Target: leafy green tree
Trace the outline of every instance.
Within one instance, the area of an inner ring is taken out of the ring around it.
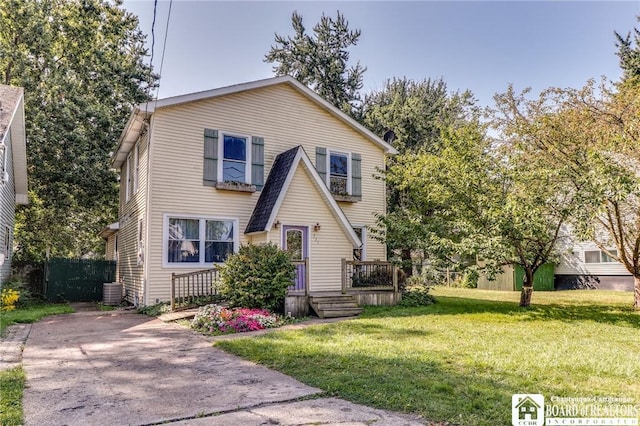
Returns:
[[[573,195],[562,189],[556,170],[537,160],[528,156],[523,148],[528,142],[524,140],[496,143],[484,135],[484,127],[477,122],[461,126],[444,129],[441,138],[441,148],[438,153],[420,152],[411,155],[411,160],[389,173],[389,179],[400,188],[408,190],[415,202],[406,209],[411,232],[421,237],[415,239],[423,250],[436,252],[439,258],[451,264],[466,259],[482,259],[485,269],[491,273],[497,272],[504,265],[519,265],[526,271],[520,305],[525,307],[531,304],[533,276],[538,268],[556,257],[555,249],[562,226],[568,215]]]
[[[640,309],[640,176],[638,172],[640,165],[640,106],[638,99],[638,87],[632,79],[623,82],[617,86],[617,90],[606,84],[598,86],[592,80],[582,89],[549,89],[543,92],[538,99],[529,99],[524,94],[516,95],[512,90],[497,98],[501,128],[506,135],[528,140],[531,153],[558,170],[562,170],[562,178],[574,192],[576,201],[572,210],[570,223],[574,234],[580,239],[595,242],[602,251],[623,264],[634,278],[634,309]]]
[[[363,104],[361,122],[376,134],[383,135],[390,129],[396,134],[391,144],[399,151],[399,155],[389,159],[386,173],[394,174],[396,170],[400,172],[413,160],[413,154],[421,152],[436,153],[441,149],[441,129],[450,126],[458,126],[478,115],[472,94],[468,91],[461,93],[449,93],[446,84],[442,79],[416,81],[406,78],[387,79],[383,88],[366,96]],[[425,251],[421,249],[424,236],[414,227],[422,225],[415,223],[411,211],[416,208],[422,211],[428,211],[425,200],[417,198],[410,190],[399,187],[394,179],[389,179],[387,187],[387,214],[379,218],[380,229],[377,234],[385,240],[391,256],[396,252],[401,258],[405,275],[409,276],[412,272],[412,258],[418,256],[422,258],[432,257],[431,262],[436,262],[433,250]]]
[[[623,80],[631,78],[640,78],[640,30],[633,28],[633,38],[631,32],[629,32],[624,36],[617,32],[613,32],[616,38],[616,46],[618,50],[617,54],[620,60],[620,66],[623,71]],[[636,18],[640,21],[640,15]]]
[[[277,64],[272,68],[277,76],[290,75],[311,88],[328,101],[345,112],[353,114],[354,108],[360,99],[359,92],[363,85],[363,75],[366,70],[359,62],[349,68],[349,47],[356,45],[361,34],[361,30],[349,30],[348,22],[342,14],[338,11],[335,19],[323,14],[320,20],[313,28],[313,35],[308,34],[303,24],[303,16],[294,11],[291,18],[294,36],[286,36],[275,34],[275,44],[265,56],[265,62]]]
[[[103,251],[103,245],[96,235],[102,226],[117,219],[118,210],[117,175],[110,167],[110,156],[129,115],[131,106],[149,99],[148,93],[157,78],[144,63],[144,36],[138,28],[138,19],[121,8],[122,1],[81,0],[59,1],[0,0],[0,74],[2,83],[25,87],[25,95],[28,168],[31,204],[20,208],[17,215],[16,239],[19,244],[17,257],[25,261],[41,259],[48,250],[52,255],[67,256],[94,255]]]

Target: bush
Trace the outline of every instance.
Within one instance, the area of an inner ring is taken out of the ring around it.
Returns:
[[[292,285],[295,277],[295,267],[292,262],[289,254],[279,249],[276,245],[271,243],[264,245],[255,245],[251,244],[241,246],[239,252],[229,256],[224,265],[219,267],[221,289],[221,294],[231,307],[240,307],[260,309],[264,309],[274,312],[282,312],[284,308],[284,301],[288,287]]]
[[[191,327],[201,332],[212,334],[220,334],[244,332],[261,330],[267,328],[278,327],[286,322],[284,319],[264,309],[256,309],[240,308],[232,309],[214,304],[201,307],[191,323]]]
[[[479,273],[475,270],[473,269],[469,269],[471,270],[466,271],[461,280],[461,286],[464,288],[477,288],[478,284],[479,277]]]
[[[407,287],[402,294],[402,298],[398,305],[401,306],[408,307],[427,306],[435,303],[435,297],[429,293],[430,287],[422,285],[412,285],[414,286]]]
[[[18,307],[22,307],[40,300],[33,296],[24,278],[19,275],[12,275],[8,280],[3,283],[2,288],[2,307],[11,305],[13,308]],[[10,305],[5,305],[10,299],[14,301]],[[4,310],[10,310],[9,308]]]

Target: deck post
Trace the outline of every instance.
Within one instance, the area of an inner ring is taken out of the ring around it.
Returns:
[[[397,294],[398,292],[398,272],[397,265],[393,264],[395,265],[392,265],[392,276],[393,288],[394,294]]]
[[[170,308],[173,313],[175,306],[175,273],[172,273],[171,276],[171,295]]]
[[[346,259],[342,257],[341,262],[342,265],[341,272],[342,270],[341,277],[342,284],[341,282],[342,290],[342,294],[346,294],[347,282],[346,284],[347,276],[347,270]]]
[[[309,259],[307,256],[304,260],[305,264],[305,296],[308,296],[309,294],[309,287],[310,283],[309,280],[310,275],[309,270]]]

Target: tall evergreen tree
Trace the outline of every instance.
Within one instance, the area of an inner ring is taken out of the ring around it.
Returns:
[[[62,2],[54,0],[0,0],[0,74],[2,83],[25,87],[25,100],[30,204],[17,211],[16,239],[19,244],[17,257],[24,260],[38,260],[48,251],[55,256],[80,256],[101,253],[102,244],[96,235],[102,225],[117,220],[118,205],[117,176],[110,168],[110,155],[125,124],[132,105],[147,100],[150,86],[155,84],[156,78],[143,60],[145,55],[144,36],[138,28],[138,19],[121,8],[122,1],[74,0]]]
[[[348,22],[342,14],[338,11],[335,19],[323,14],[320,20],[313,28],[313,35],[308,34],[304,26],[302,15],[294,12],[291,19],[294,32],[294,37],[275,34],[275,44],[265,56],[265,62],[274,63],[273,69],[276,75],[290,75],[311,88],[328,101],[345,112],[353,115],[360,98],[359,92],[363,85],[363,75],[366,70],[358,61],[354,66],[349,67],[349,47],[356,45],[361,34],[361,30],[349,30]]]
[[[616,46],[618,50],[617,54],[620,60],[620,66],[623,72],[623,81],[632,78],[640,79],[640,30],[633,28],[633,38],[631,32],[628,32],[625,37],[617,32],[613,32],[616,38]],[[640,16],[636,19],[640,22]]]

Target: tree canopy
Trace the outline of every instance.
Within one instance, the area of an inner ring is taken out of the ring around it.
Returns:
[[[275,44],[265,56],[265,62],[275,63],[273,69],[276,75],[290,75],[311,88],[328,101],[345,112],[352,114],[360,98],[359,92],[363,85],[363,75],[366,70],[358,61],[354,66],[349,66],[349,48],[356,45],[361,35],[361,30],[350,30],[347,19],[338,11],[335,19],[323,14],[320,20],[313,28],[313,35],[309,34],[303,26],[303,16],[294,11],[291,18],[294,36],[285,36],[275,33]]]
[[[118,212],[117,175],[110,167],[110,156],[133,105],[148,100],[149,87],[155,84],[156,78],[143,61],[146,52],[143,45],[145,37],[138,28],[138,19],[121,8],[121,1],[82,0],[58,1],[0,0],[0,74],[2,83],[25,87],[25,101],[30,205],[17,209],[16,239],[19,243],[17,258],[25,260],[40,260],[48,250],[52,255],[67,256],[95,255],[105,249],[96,234],[104,224],[116,221]]]

